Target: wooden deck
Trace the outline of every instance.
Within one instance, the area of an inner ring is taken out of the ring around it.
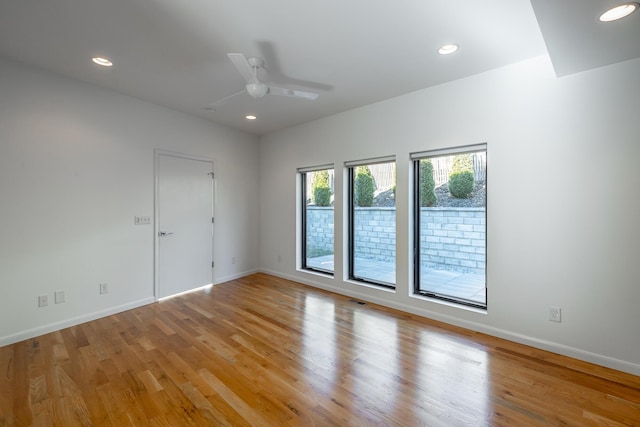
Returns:
[[[630,375],[367,303],[363,305],[344,297],[263,274],[257,274],[217,286],[0,348],[0,426],[100,425],[129,426],[245,426],[360,426],[619,425],[640,425],[640,377]]]

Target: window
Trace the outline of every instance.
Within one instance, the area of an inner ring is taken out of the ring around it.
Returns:
[[[480,308],[487,308],[486,285],[486,202],[487,198],[486,161],[486,144],[412,154],[414,173],[414,293]]]
[[[348,195],[349,217],[349,279],[395,289],[396,258],[396,213],[395,192],[396,170],[395,159],[391,157],[360,162],[349,162],[345,164],[348,170],[349,188]]]
[[[334,275],[334,209],[333,205],[334,183],[334,170],[332,166],[321,166],[321,167],[298,169],[301,179],[302,198],[302,234],[301,250],[302,256],[301,265],[303,269]]]

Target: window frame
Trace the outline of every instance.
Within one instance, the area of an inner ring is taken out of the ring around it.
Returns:
[[[300,193],[301,197],[300,204],[300,256],[300,269],[305,271],[317,273],[333,277],[335,273],[335,228],[334,231],[334,248],[333,252],[334,258],[334,270],[329,270],[307,265],[307,206],[306,202],[308,194],[307,193],[307,173],[319,172],[325,170],[333,170],[335,174],[335,169],[333,164],[328,165],[323,165],[310,167],[300,168],[297,170],[300,181]],[[335,222],[335,208],[334,210],[334,224]]]
[[[347,276],[348,280],[359,283],[383,288],[395,291],[397,287],[396,283],[391,283],[379,280],[357,276],[355,273],[355,177],[355,171],[358,166],[367,166],[377,164],[396,162],[395,156],[387,156],[383,157],[345,162],[346,173],[348,186],[347,191],[347,205],[348,209],[347,218],[347,247],[348,261]],[[397,271],[397,259],[395,259],[396,269]],[[397,238],[397,224],[395,234]]]
[[[413,293],[414,295],[447,302],[462,306],[484,310],[488,310],[487,273],[488,258],[486,249],[487,247],[487,207],[488,193],[485,202],[485,237],[484,241],[485,245],[485,263],[484,274],[485,300],[484,304],[475,301],[444,294],[426,291],[420,289],[421,279],[420,275],[421,271],[420,247],[421,228],[420,224],[421,218],[420,193],[420,160],[430,159],[452,155],[482,152],[488,153],[487,143],[478,144],[470,145],[411,153],[410,158],[412,162],[413,177],[413,192],[412,196],[413,206],[413,230],[412,234],[413,242]],[[485,187],[488,191],[488,178],[485,174]]]

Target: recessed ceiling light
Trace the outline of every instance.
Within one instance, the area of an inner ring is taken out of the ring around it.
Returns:
[[[95,64],[106,67],[110,67],[114,65],[113,64],[109,59],[102,57],[93,57],[92,60]]]
[[[258,118],[254,115],[248,115],[244,117],[248,120],[255,120]]]
[[[636,2],[632,2],[628,3],[625,3],[618,6],[612,8],[603,13],[599,18],[600,21],[605,22],[609,22],[617,20],[627,16],[637,10],[640,4]]]
[[[444,55],[448,55],[453,53],[457,51],[458,49],[458,45],[454,44],[447,44],[443,46],[438,50],[438,54]]]

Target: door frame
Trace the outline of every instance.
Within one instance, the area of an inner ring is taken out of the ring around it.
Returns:
[[[216,208],[217,186],[217,182],[215,178],[215,161],[209,157],[194,155],[162,149],[154,149],[154,238],[154,287],[153,294],[155,302],[159,300],[159,240],[158,238],[159,226],[159,166],[160,156],[167,156],[190,160],[209,162],[211,164],[214,175],[212,179],[212,214],[215,219]],[[215,257],[215,247],[214,243],[215,229],[215,221],[212,225],[212,234],[211,238],[212,252],[212,262]],[[212,284],[215,283],[215,270],[212,266]]]

